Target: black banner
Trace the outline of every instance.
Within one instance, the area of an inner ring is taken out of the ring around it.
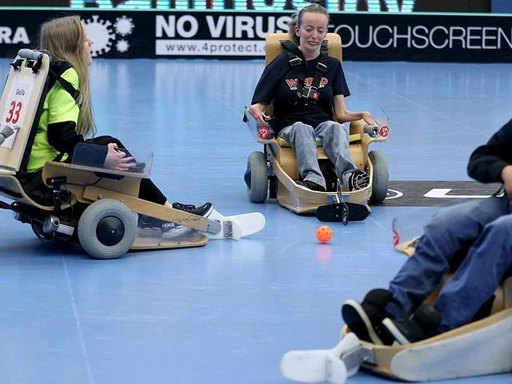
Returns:
[[[148,0],[0,0],[0,6],[7,6],[16,7],[20,6],[41,7],[69,7],[75,9],[92,8],[133,10],[151,9],[168,10],[185,10],[189,11],[206,9],[217,10],[235,9],[241,11],[249,10],[259,12],[300,9],[310,4],[310,1],[296,0],[172,0],[165,1]],[[492,2],[510,2],[508,0],[379,0],[315,0],[315,2],[323,6],[330,12],[345,11],[380,12],[490,12]]]
[[[82,17],[89,35],[94,41],[93,49],[95,57],[116,58],[196,57],[201,58],[262,58],[264,54],[264,38],[269,33],[286,31],[290,13],[270,13],[240,12],[165,12],[155,11],[137,12],[83,10],[74,12]],[[340,13],[331,15],[330,32],[339,33],[343,40],[345,60],[376,61],[512,62],[512,29],[509,16],[449,15],[370,13]],[[0,57],[13,57],[20,48],[36,48],[39,25],[46,20],[64,15],[63,11],[47,10],[1,10],[0,15]]]

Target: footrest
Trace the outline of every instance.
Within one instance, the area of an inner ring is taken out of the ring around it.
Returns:
[[[318,207],[316,214],[317,219],[324,222],[341,222],[345,224],[350,221],[362,221],[366,219],[370,213],[369,209],[366,205],[347,202],[340,202],[342,203],[330,204]]]

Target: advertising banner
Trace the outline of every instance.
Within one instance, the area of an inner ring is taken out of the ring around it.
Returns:
[[[301,0],[0,0],[0,6],[10,6],[67,7],[75,9],[91,8],[129,10],[145,10],[149,9],[168,10],[185,10],[189,11],[198,10],[231,10],[263,12],[269,12],[285,10],[298,10],[310,4],[312,0],[305,1]],[[330,12],[348,11],[371,12],[479,12],[490,12],[491,0],[354,0],[315,0],[314,2],[323,6]],[[504,2],[509,0],[500,0]]]
[[[262,58],[264,54],[264,38],[269,33],[286,31],[290,13],[274,12],[261,13],[249,12],[227,12],[118,11],[81,10],[73,12],[83,18],[88,34],[94,40],[93,51],[95,57],[114,58],[172,58],[181,57],[192,58],[243,59]],[[458,62],[512,62],[512,28],[507,16],[402,14],[380,13],[339,13],[331,15],[329,31],[342,35],[345,60],[362,61],[415,61]],[[13,57],[20,48],[36,48],[39,25],[46,20],[65,14],[61,11],[49,10],[3,10],[0,14],[0,57]]]

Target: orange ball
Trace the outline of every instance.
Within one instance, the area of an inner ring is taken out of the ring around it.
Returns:
[[[316,237],[319,242],[323,243],[327,243],[332,239],[333,233],[332,229],[328,226],[321,226],[317,228],[316,233]]]

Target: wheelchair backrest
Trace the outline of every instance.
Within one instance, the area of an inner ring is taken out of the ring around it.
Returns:
[[[50,61],[48,56],[40,52],[23,49],[11,64],[11,66],[0,101],[0,173],[14,175],[19,171],[31,134],[35,118],[39,115],[42,96],[48,74]]]
[[[276,57],[283,52],[283,48],[281,44],[282,41],[290,40],[288,33],[272,33],[267,35],[265,45],[265,52],[266,50],[265,58],[266,64],[270,63]],[[341,61],[342,61],[342,43],[340,35],[333,33],[327,33],[326,38],[323,43],[327,45],[328,55],[334,57]],[[268,105],[266,108],[267,115],[272,116],[272,105]]]
[[[265,45],[266,54],[265,57],[266,64],[270,63],[273,59],[279,55],[283,50],[281,43],[281,41],[290,40],[288,33],[273,33],[267,35]],[[333,33],[327,33],[326,38],[324,41],[327,45],[328,53],[331,56],[336,58],[342,62],[342,43],[340,35]]]

